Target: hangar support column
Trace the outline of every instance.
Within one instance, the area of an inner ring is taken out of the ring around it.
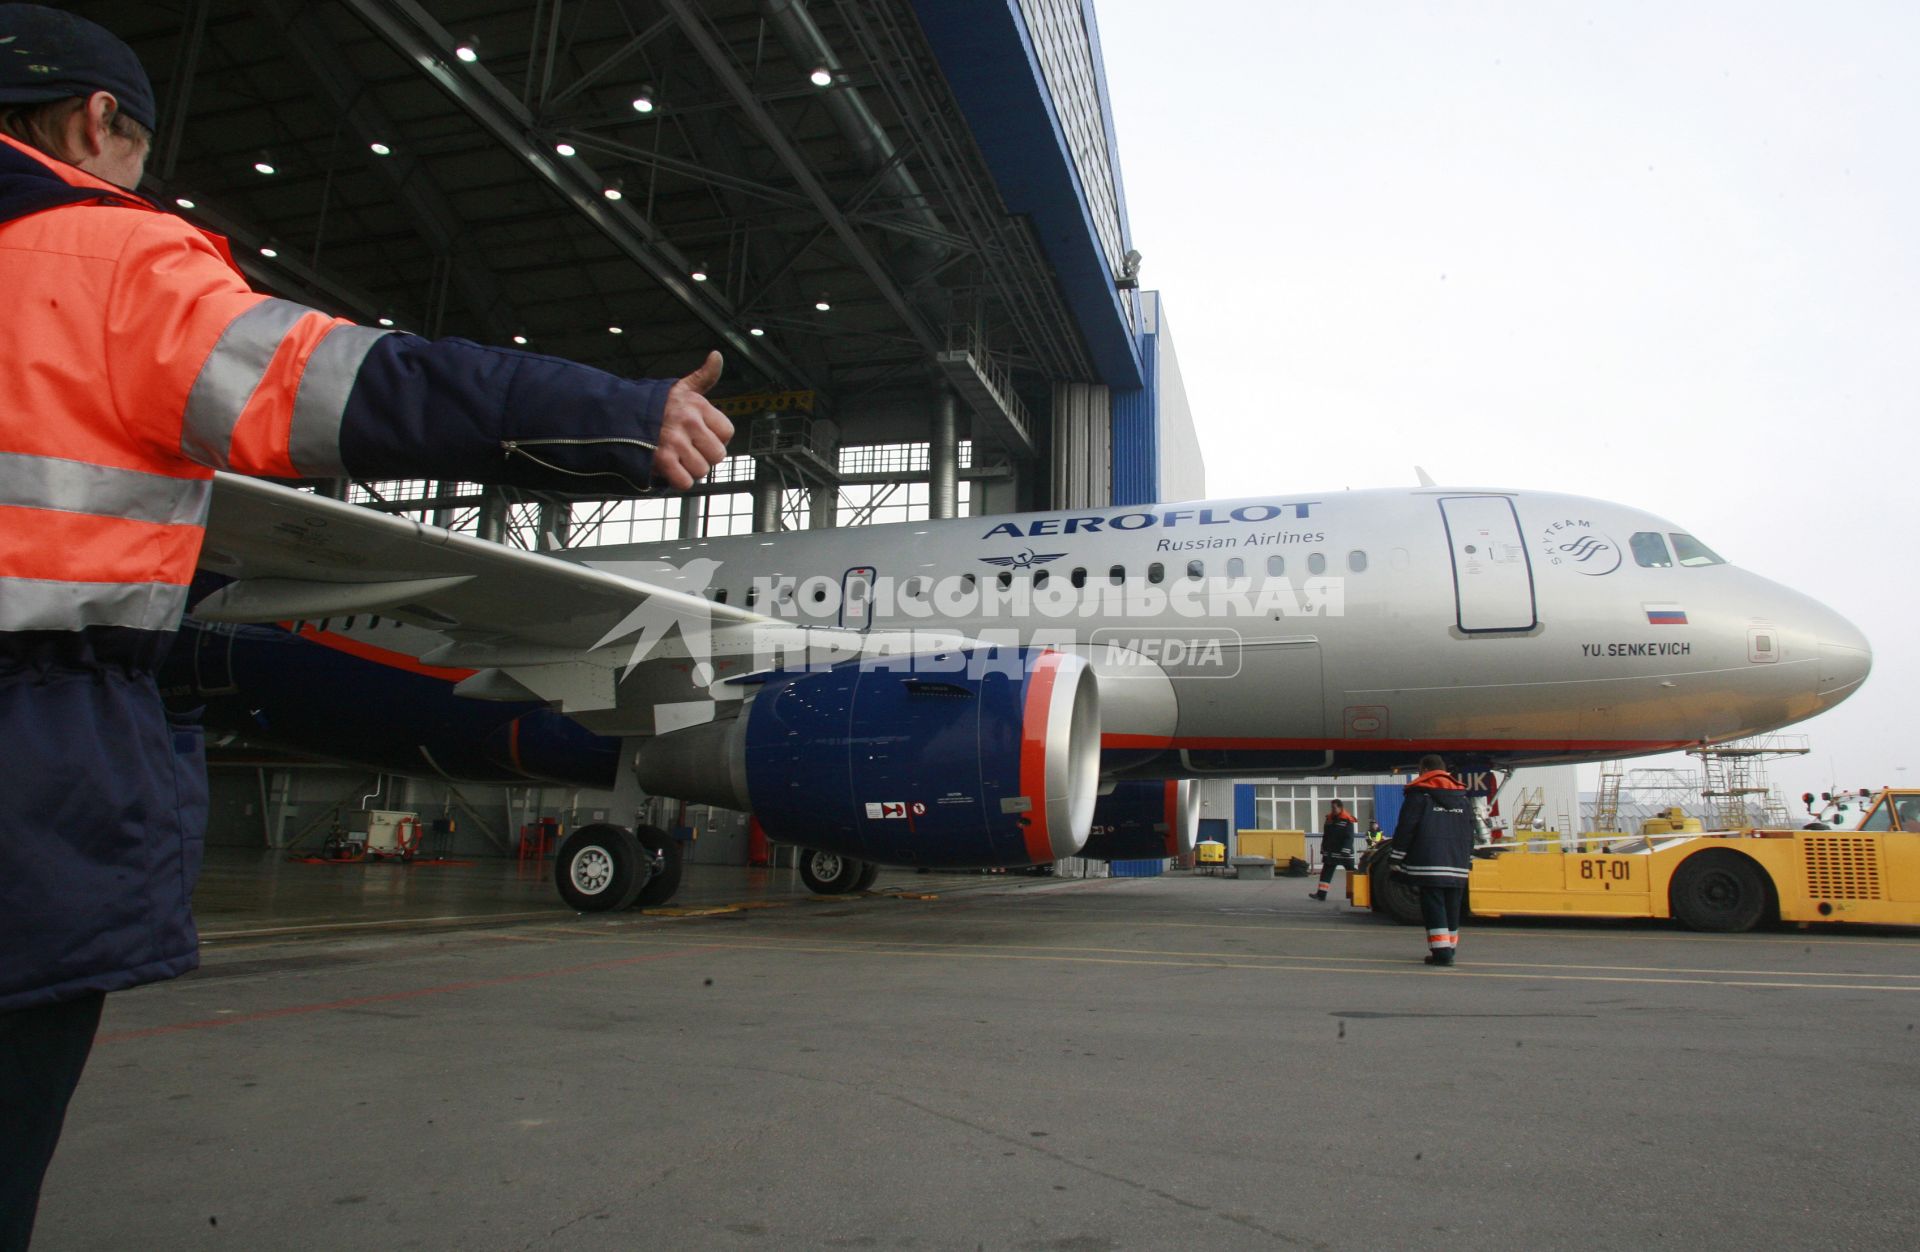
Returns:
[[[782,485],[777,478],[762,476],[755,479],[753,489],[753,532],[758,533],[769,533],[777,531],[781,528]]]
[[[938,393],[932,423],[928,456],[930,483],[929,500],[930,518],[936,520],[954,518],[958,509],[958,421],[956,397],[950,388],[940,387]]]

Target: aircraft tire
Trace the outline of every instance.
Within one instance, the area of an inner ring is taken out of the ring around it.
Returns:
[[[1369,871],[1375,911],[1383,912],[1400,924],[1420,924],[1422,919],[1417,888],[1392,875],[1387,859],[1383,856],[1376,859]]]
[[[876,881],[881,867],[876,863],[866,862],[852,890],[856,892],[864,892],[870,890]]]
[[[859,889],[857,884],[865,869],[864,862],[829,852],[802,848],[799,864],[799,873],[804,884],[814,893],[826,895],[849,894]]]
[[[631,907],[643,908],[664,906],[676,894],[682,882],[685,859],[685,844],[656,827],[642,826],[635,829],[636,838],[648,853],[660,853],[663,866],[651,876],[637,894]]]
[[[1729,933],[1749,931],[1761,921],[1767,911],[1768,895],[1763,874],[1749,858],[1727,850],[1710,850],[1688,857],[1675,872],[1669,892],[1672,914],[1689,929],[1706,932]]]
[[[594,823],[575,830],[562,841],[555,862],[555,885],[564,903],[581,912],[619,911],[630,906],[647,881],[651,859],[632,830],[606,823]]]

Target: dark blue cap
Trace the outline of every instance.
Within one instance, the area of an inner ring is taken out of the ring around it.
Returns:
[[[0,104],[48,102],[105,91],[113,93],[125,114],[151,131],[156,129],[157,110],[151,82],[137,57],[126,44],[101,26],[78,16],[32,3],[0,3]]]

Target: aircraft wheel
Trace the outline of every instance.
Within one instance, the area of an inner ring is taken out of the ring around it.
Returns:
[[[1749,931],[1764,917],[1768,895],[1762,874],[1752,861],[1738,854],[1722,850],[1712,850],[1696,854],[1684,861],[1675,873],[1670,890],[1671,911],[1689,930],[1728,933]]]
[[[611,824],[595,823],[580,828],[563,839],[555,863],[555,883],[561,897],[568,906],[583,912],[617,911],[629,907],[650,876],[651,857],[631,830]]]
[[[648,855],[657,855],[656,869],[635,897],[632,907],[645,908],[665,905],[677,893],[683,878],[686,844],[656,827],[642,825],[634,833]]]
[[[1393,876],[1386,857],[1377,858],[1369,872],[1375,910],[1385,913],[1400,924],[1421,924],[1422,918],[1417,887]]]
[[[828,895],[849,894],[859,889],[857,885],[866,863],[831,852],[803,849],[799,864],[799,873],[806,886],[815,893]]]
[[[870,890],[876,880],[881,867],[876,863],[866,862],[852,890],[856,892],[864,892]]]

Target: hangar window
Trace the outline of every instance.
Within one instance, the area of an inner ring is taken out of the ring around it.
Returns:
[[[1285,561],[1283,556],[1274,553],[1267,558],[1267,572],[1270,577],[1279,577],[1285,574]]]
[[[1228,560],[1226,568],[1227,577],[1231,579],[1239,579],[1245,576],[1245,563],[1243,559],[1235,557]]]
[[[1042,569],[1035,572],[1032,579],[1032,584],[1036,589],[1046,586],[1050,579],[1050,573],[1046,570]]]
[[[1163,563],[1154,562],[1149,565],[1147,573],[1147,581],[1152,584],[1158,584],[1164,581],[1165,572]]]
[[[1653,532],[1638,532],[1631,536],[1630,545],[1637,564],[1642,567],[1653,568],[1671,567],[1673,562],[1665,541],[1660,534]]]
[[[1367,554],[1360,550],[1352,550],[1348,556],[1348,563],[1350,571],[1356,573],[1365,572],[1368,566]]]
[[[1205,577],[1204,563],[1199,560],[1192,560],[1187,563],[1186,574],[1187,578],[1197,580]]]
[[[1123,565],[1117,564],[1110,567],[1109,574],[1109,580],[1111,584],[1118,585],[1122,584],[1125,579],[1125,569]]]
[[[1677,562],[1681,567],[1691,567],[1720,564],[1725,563],[1724,559],[1689,534],[1671,533],[1670,537]]]
[[[1309,575],[1323,575],[1326,570],[1326,559],[1323,553],[1316,552],[1309,555],[1307,564]]]
[[[1084,567],[1077,567],[1073,569],[1070,580],[1073,587],[1078,588],[1085,587],[1087,572]]]

